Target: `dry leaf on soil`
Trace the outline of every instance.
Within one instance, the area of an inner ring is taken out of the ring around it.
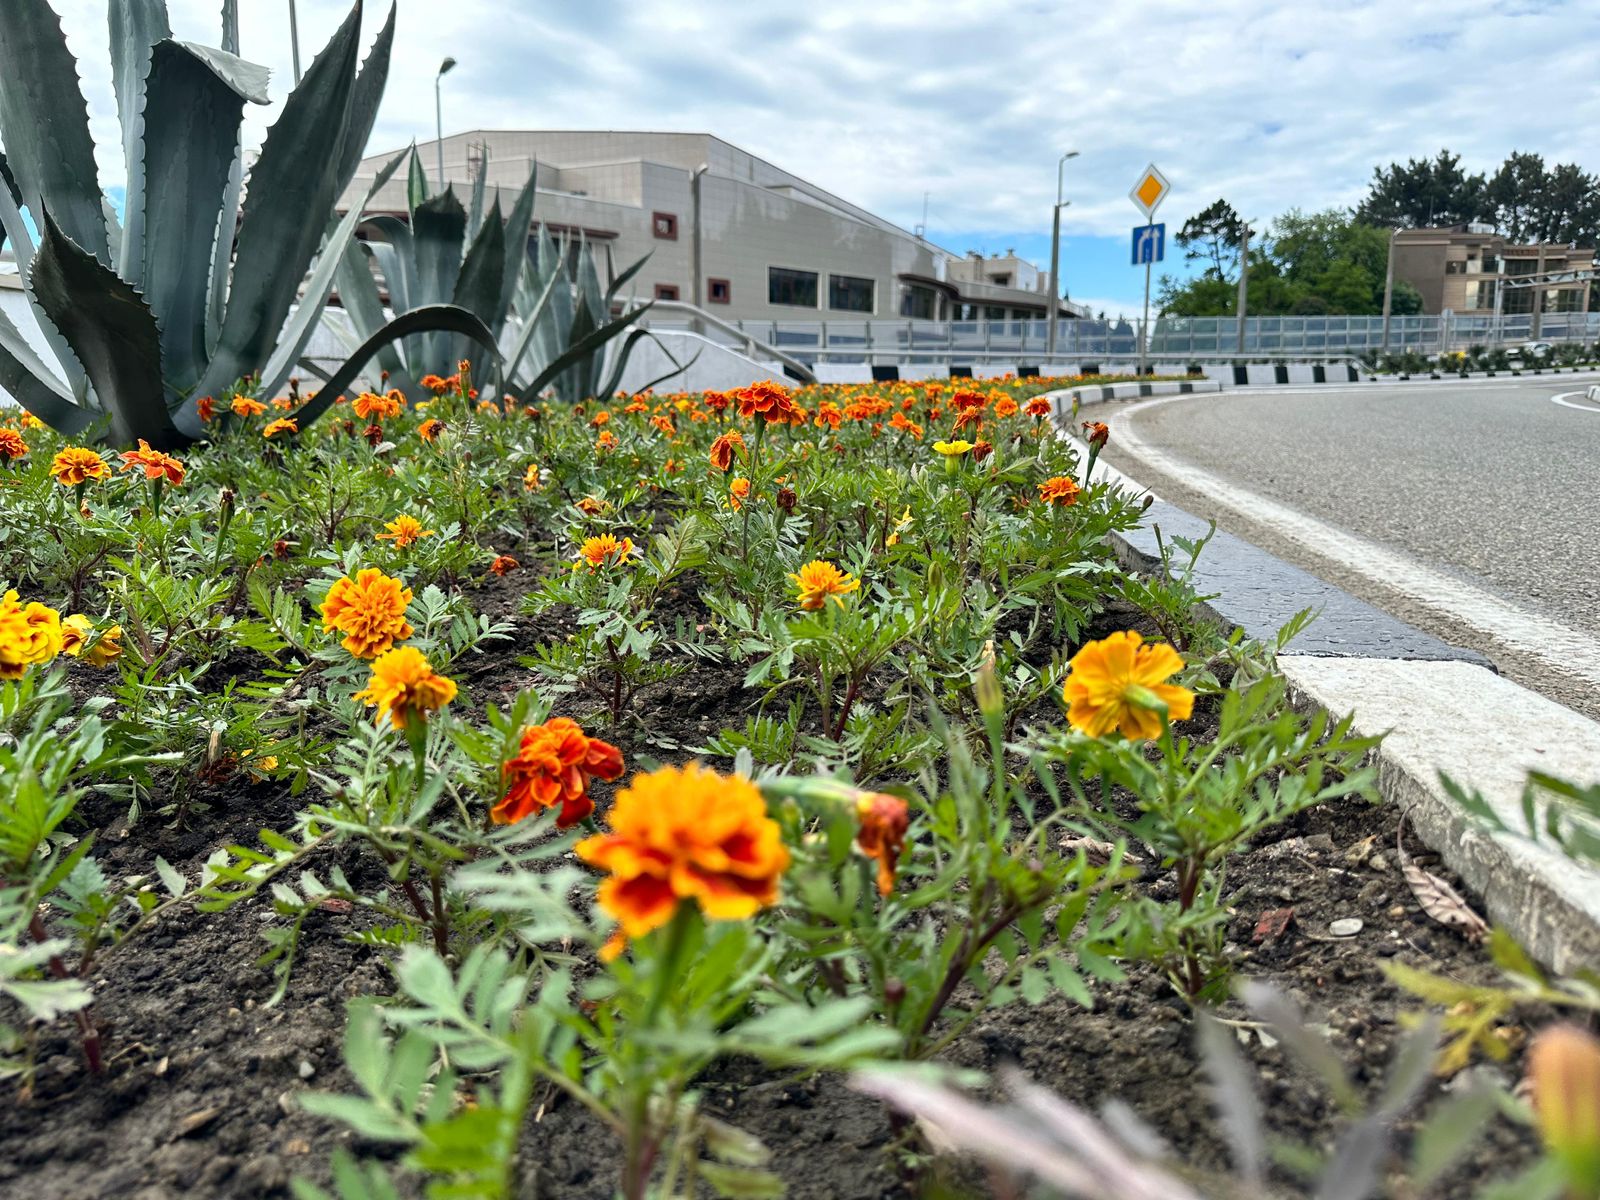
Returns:
[[[1424,912],[1438,923],[1457,930],[1472,941],[1482,940],[1489,932],[1489,926],[1468,904],[1464,898],[1444,880],[1416,866],[1404,850],[1403,843],[1404,822],[1397,832],[1397,851],[1404,879]]]

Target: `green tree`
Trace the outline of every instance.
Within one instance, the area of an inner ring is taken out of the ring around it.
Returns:
[[[1184,222],[1175,239],[1184,252],[1186,261],[1205,262],[1204,274],[1223,282],[1237,277],[1239,252],[1243,235],[1244,224],[1236,211],[1226,200],[1219,199]]]
[[[1484,174],[1469,175],[1460,168],[1460,156],[1442,149],[1435,159],[1412,159],[1406,163],[1377,168],[1368,194],[1355,211],[1358,221],[1382,227],[1426,227],[1494,220],[1494,209],[1487,196],[1488,184]]]
[[[1546,210],[1544,198],[1548,176],[1541,155],[1513,151],[1488,183],[1486,195],[1494,211],[1494,222],[1499,230],[1514,242],[1524,242],[1536,238]]]

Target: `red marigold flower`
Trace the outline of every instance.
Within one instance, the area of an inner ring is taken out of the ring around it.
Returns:
[[[503,776],[507,789],[501,801],[491,809],[491,820],[498,825],[517,822],[540,810],[558,807],[557,828],[564,829],[589,817],[595,807],[587,792],[592,777],[611,782],[621,777],[624,767],[621,751],[613,745],[586,735],[577,723],[563,716],[523,729],[517,755],[504,763]]]
[[[1049,399],[1042,395],[1031,398],[1025,406],[1024,411],[1029,416],[1037,418],[1049,417],[1052,412],[1052,405]]]
[[[197,414],[202,423],[209,423],[214,419],[216,412],[216,403],[214,398],[210,395],[201,397],[197,403]]]
[[[154,481],[161,480],[177,486],[183,483],[186,468],[177,458],[152,449],[146,440],[139,439],[138,449],[121,453],[122,471],[142,470],[147,480]]]
[[[419,438],[425,443],[433,443],[445,429],[444,423],[438,419],[428,418],[419,425],[417,431]]]
[[[1096,448],[1102,448],[1106,445],[1109,438],[1109,427],[1103,422],[1086,422],[1081,423],[1085,433],[1085,440],[1092,446]]]
[[[709,452],[710,463],[713,467],[724,472],[731,470],[736,452],[742,458],[745,452],[745,443],[741,433],[736,430],[723,434],[714,439]]]
[[[746,419],[758,416],[770,422],[786,423],[793,420],[798,410],[791,393],[787,388],[771,381],[763,381],[738,390],[734,394],[738,400],[740,417]]]
[[[492,562],[489,569],[494,575],[501,577],[520,568],[520,562],[515,558],[509,555],[497,555]]]
[[[909,812],[905,800],[882,793],[864,794],[857,802],[858,832],[854,847],[859,853],[878,860],[877,884],[880,895],[887,896],[893,891],[896,867],[904,849],[909,823]]]

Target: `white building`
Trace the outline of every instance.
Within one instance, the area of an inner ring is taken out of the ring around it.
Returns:
[[[555,233],[579,233],[608,253],[614,270],[651,255],[633,285],[639,297],[690,302],[728,320],[807,321],[895,319],[1018,321],[1045,318],[1049,283],[1037,268],[1012,256],[990,259],[958,255],[709,134],[603,131],[472,131],[443,138],[443,174],[464,201],[479,174],[507,212],[536,162],[538,173],[534,219]],[[402,169],[377,195],[368,210],[405,215],[405,173]],[[362,196],[393,151],[364,159],[340,208]],[[438,142],[417,147],[432,184],[436,170]],[[1061,317],[1086,316],[1085,310],[1062,301]]]

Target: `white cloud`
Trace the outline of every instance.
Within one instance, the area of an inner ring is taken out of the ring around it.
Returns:
[[[1217,0],[1209,4],[1152,0],[1093,6],[1061,0],[764,3],[706,0],[672,6],[616,0],[401,0],[393,69],[372,149],[394,147],[433,134],[433,74],[445,53],[461,62],[444,83],[446,129],[497,127],[694,129],[714,132],[908,226],[919,222],[926,190],[932,229],[978,234],[1042,228],[1054,197],[1056,156],[1065,148],[1082,152],[1068,167],[1075,232],[1124,237],[1135,211],[1125,195],[1147,160],[1159,164],[1175,185],[1162,217],[1175,222],[1222,195],[1253,217],[1357,201],[1377,164],[1452,148],[1475,169],[1491,168],[1512,148],[1568,160],[1592,153],[1591,131],[1600,125],[1600,89],[1594,88],[1592,49],[1600,35],[1600,0],[1461,0],[1447,7],[1410,0]],[[119,133],[109,87],[104,0],[55,0],[81,59],[106,183],[120,180]],[[240,0],[244,55],[273,67],[275,97],[291,82],[286,2]],[[307,63],[349,8],[344,0],[299,0],[302,52]],[[172,0],[173,23],[180,37],[215,43],[219,0]],[[250,134],[257,140],[275,109],[251,111]],[[368,4],[369,37],[387,9]]]

